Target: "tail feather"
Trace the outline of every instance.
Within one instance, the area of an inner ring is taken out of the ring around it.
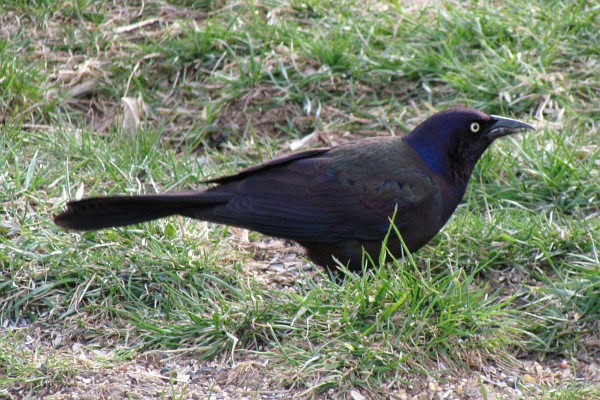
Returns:
[[[64,212],[54,217],[55,224],[64,228],[79,230],[94,230],[111,227],[117,227],[139,223],[177,214],[182,215],[189,215],[193,211],[197,213],[199,208],[210,207],[227,201],[230,197],[222,193],[204,192],[194,192],[190,193],[137,196],[119,196],[94,198],[68,203],[67,208]]]

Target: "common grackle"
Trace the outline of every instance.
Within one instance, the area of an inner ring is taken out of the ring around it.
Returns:
[[[372,258],[377,259],[392,217],[408,249],[413,252],[423,246],[438,233],[461,201],[474,166],[487,148],[496,138],[528,129],[534,129],[531,125],[515,120],[486,114],[472,109],[454,108],[434,114],[405,136],[363,139],[332,148],[317,148],[296,153],[245,169],[236,174],[206,181],[217,185],[200,191],[136,196],[99,197],[68,203],[66,211],[56,216],[53,221],[61,227],[79,230],[89,230],[128,225],[176,214],[188,217],[251,229],[272,236],[294,240],[306,248],[308,257],[317,264],[331,267],[335,265],[332,256],[355,271],[361,271],[363,248]],[[402,256],[401,242],[392,234],[387,246],[394,257]]]

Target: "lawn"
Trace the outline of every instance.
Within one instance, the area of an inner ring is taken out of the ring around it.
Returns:
[[[143,398],[180,399],[376,399],[563,399],[600,398],[600,177],[600,8],[595,2],[578,0],[422,1],[267,0],[243,1],[5,0],[0,9],[0,399]],[[433,112],[458,105],[530,122],[537,130],[497,141],[478,164],[462,204],[438,236],[424,248],[394,263],[374,263],[362,276],[341,269],[341,281],[306,260],[299,245],[240,229],[175,217],[129,227],[82,233],[55,228],[52,218],[69,200],[104,194],[135,194],[197,189],[204,181],[294,151],[370,137],[405,134]]]

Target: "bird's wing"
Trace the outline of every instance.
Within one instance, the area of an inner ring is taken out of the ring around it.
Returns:
[[[371,174],[363,179],[357,177],[352,180],[339,175],[336,180],[326,179],[311,185],[311,191],[315,194],[314,198],[320,209],[337,220],[345,221],[345,224],[338,227],[341,236],[349,236],[366,240],[373,240],[383,237],[389,228],[390,219],[395,215],[394,224],[403,231],[417,233],[432,225],[436,224],[440,217],[442,208],[442,199],[439,189],[431,176],[420,170],[404,166],[390,173],[383,171]]]
[[[207,191],[231,194],[227,202],[192,216],[222,223],[246,227],[273,236],[283,237],[302,242],[334,242],[348,238],[367,240],[378,240],[388,231],[390,218],[397,206],[396,225],[411,224],[414,218],[419,218],[418,211],[424,206],[429,209],[440,201],[439,192],[429,176],[411,167],[398,167],[393,171],[375,166],[358,171],[351,166],[347,169],[340,167],[327,149],[316,149],[296,154],[244,170],[233,176],[212,180],[220,185]]]

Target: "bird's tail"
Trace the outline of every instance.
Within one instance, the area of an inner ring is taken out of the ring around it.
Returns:
[[[197,192],[136,196],[120,196],[91,198],[66,204],[68,209],[54,217],[54,223],[60,227],[78,230],[92,230],[129,225],[169,216],[175,214],[199,218],[203,214],[207,214],[203,209],[210,209],[216,205],[227,202],[229,196],[223,193],[206,191]]]

